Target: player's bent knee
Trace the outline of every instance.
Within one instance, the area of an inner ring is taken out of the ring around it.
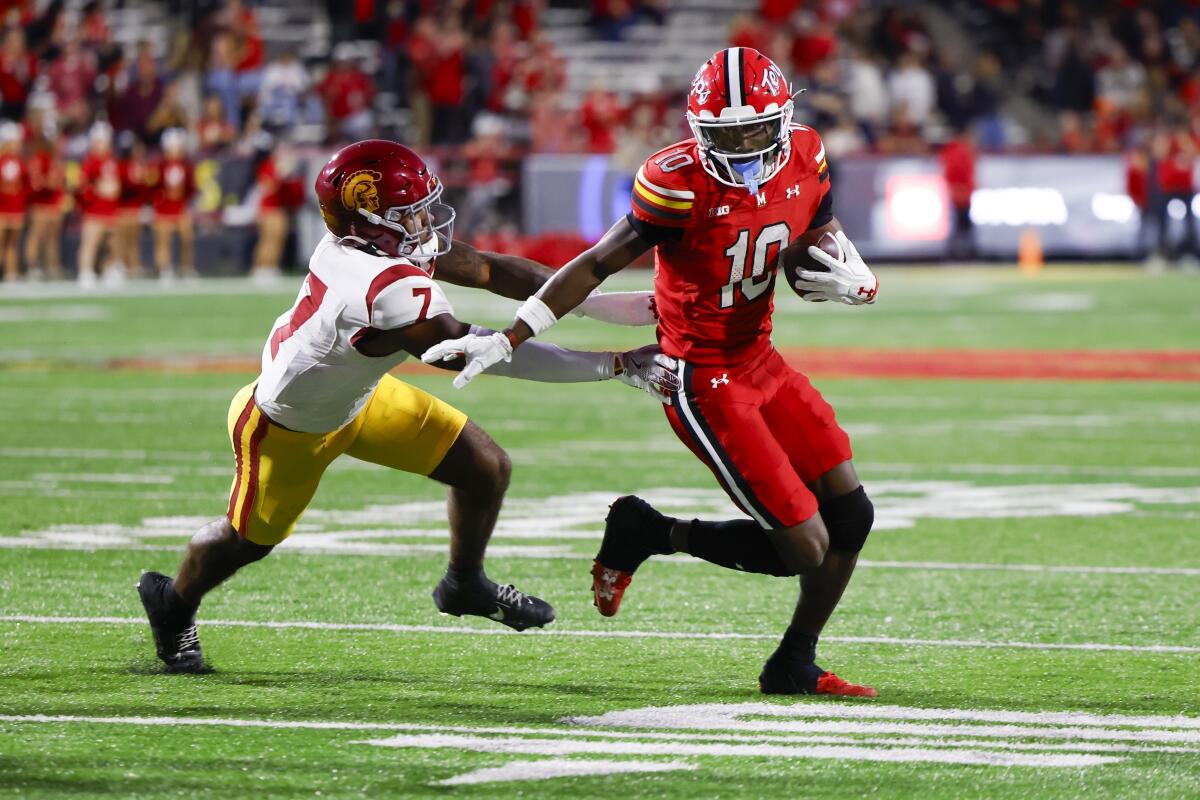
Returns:
[[[850,493],[832,498],[821,504],[820,512],[829,536],[829,547],[837,550],[856,553],[861,551],[873,526],[874,516],[874,506],[861,485]]]
[[[829,543],[828,535],[819,518],[813,518],[793,528],[777,533],[772,539],[784,568],[780,573],[772,573],[783,576],[792,576],[806,573],[820,566],[823,562]]]

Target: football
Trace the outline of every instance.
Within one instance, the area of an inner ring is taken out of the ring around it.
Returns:
[[[827,272],[829,268],[809,256],[808,247],[814,245],[840,261],[845,261],[845,254],[835,237],[830,232],[824,232],[816,242],[806,241],[803,237],[780,253],[780,260],[788,284],[799,296],[804,297],[808,292],[795,289],[795,282],[798,270],[819,271]]]

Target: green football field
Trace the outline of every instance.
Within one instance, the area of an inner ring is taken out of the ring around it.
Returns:
[[[878,517],[857,574],[821,642],[819,663],[847,679],[879,688],[875,701],[763,698],[755,679],[790,616],[796,581],[734,573],[684,557],[655,558],[640,569],[617,618],[602,619],[591,606],[589,570],[608,501],[635,491],[674,515],[719,518],[736,514],[708,471],[675,439],[655,402],[621,385],[538,385],[486,377],[457,392],[445,373],[402,376],[462,407],[512,454],[513,484],[489,553],[488,574],[552,601],[559,617],[549,629],[518,634],[482,619],[438,616],[429,595],[446,564],[444,491],[427,480],[348,460],[336,462],[293,538],[211,595],[201,608],[201,637],[212,675],[162,675],[133,585],[144,569],[173,573],[190,532],[224,511],[233,467],[224,421],[231,396],[248,381],[272,320],[292,302],[295,282],[264,289],[223,281],[169,291],[137,284],[119,296],[30,289],[0,292],[0,797],[901,797],[1200,797],[1200,282],[1195,275],[1148,276],[1128,269],[1060,268],[1033,278],[992,270],[883,269],[879,304],[862,308],[805,305],[790,295],[778,298],[776,341],[799,368],[821,362],[812,379],[838,410]],[[649,342],[652,332],[568,318],[548,338],[573,346],[613,350]],[[516,304],[452,289],[460,318],[502,325]],[[1002,363],[1041,371],[1042,380],[962,378],[974,365]],[[1082,362],[1108,371],[1089,380],[1067,379]],[[641,288],[647,272],[620,278],[620,288]],[[924,352],[919,370],[896,369]]]

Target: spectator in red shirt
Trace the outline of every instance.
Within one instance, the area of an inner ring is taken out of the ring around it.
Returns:
[[[967,131],[963,131],[944,146],[939,154],[939,158],[952,209],[954,222],[952,235],[948,244],[948,253],[953,259],[968,260],[975,256],[973,224],[970,215],[971,198],[975,187],[975,150],[971,136]]]
[[[209,95],[204,99],[201,118],[197,124],[197,131],[200,153],[209,155],[219,152],[235,140],[237,133],[236,128],[226,119],[223,104],[221,98],[215,95]]]
[[[31,276],[45,274],[54,279],[62,278],[61,233],[65,196],[65,172],[56,128],[41,110],[31,108],[27,124],[31,134],[31,152],[28,160],[30,219],[25,246],[25,260]]]
[[[119,165],[112,151],[113,131],[107,123],[96,122],[88,133],[89,149],[80,166],[79,203],[83,217],[79,255],[78,279],[83,288],[94,288],[103,245],[108,243],[115,228],[121,187]]]
[[[1125,162],[1126,193],[1138,211],[1139,217],[1138,233],[1135,242],[1135,253],[1143,259],[1149,254],[1148,240],[1151,227],[1149,171],[1150,167],[1150,157],[1147,149],[1143,144],[1132,148],[1126,153]]]
[[[590,153],[612,153],[616,146],[615,136],[619,127],[623,124],[625,113],[615,93],[595,86],[585,97],[580,109],[581,121],[587,136],[586,150]]]
[[[8,282],[16,281],[20,276],[20,252],[18,246],[24,224],[29,187],[25,163],[21,156],[22,128],[17,122],[5,120],[0,123],[0,261],[2,265],[4,280]]]
[[[196,191],[193,167],[187,157],[187,134],[183,129],[174,128],[164,131],[162,137],[162,157],[154,167],[154,183],[151,199],[154,212],[153,230],[155,263],[160,279],[170,281],[176,274],[175,264],[179,265],[178,272],[186,278],[195,276],[193,244],[194,231],[189,209],[190,202]],[[176,261],[171,258],[172,243],[176,236],[179,242],[179,257]]]
[[[269,279],[280,274],[283,253],[290,227],[290,213],[302,204],[303,191],[295,174],[295,162],[275,148],[261,161],[256,174],[256,188],[258,192],[258,240],[254,251],[251,277],[258,279]]]
[[[138,54],[128,76],[120,76],[116,82],[114,95],[109,105],[109,120],[117,132],[131,131],[144,142],[148,141],[148,121],[162,101],[164,92],[158,66],[150,42],[142,42],[138,48]]]
[[[118,149],[120,154],[119,171],[121,185],[113,243],[117,262],[132,276],[141,273],[140,251],[142,224],[142,210],[148,204],[152,177],[144,143],[131,131],[124,131],[118,138]]]
[[[375,87],[370,77],[364,73],[352,59],[352,53],[343,42],[334,48],[332,65],[324,78],[316,88],[324,103],[329,122],[330,136],[335,139],[362,139],[368,136],[373,125],[371,105],[375,92]]]
[[[0,45],[0,117],[13,120],[22,118],[33,81],[37,74],[38,63],[35,55],[26,48],[24,32],[19,28],[10,28],[4,33],[3,41]]]
[[[494,26],[491,32],[489,45],[491,60],[491,70],[487,108],[494,113],[502,113],[508,109],[507,93],[523,54],[516,27],[510,24],[501,22]]]
[[[68,131],[80,129],[91,120],[90,102],[98,70],[96,58],[91,52],[83,49],[78,39],[71,37],[64,42],[63,53],[48,69],[49,89],[56,99],[58,117],[64,129]]]
[[[1193,169],[1197,154],[1196,144],[1185,124],[1177,123],[1156,135],[1153,148],[1157,166],[1154,177],[1158,191],[1159,201],[1155,210],[1158,226],[1158,248],[1172,261],[1177,261],[1185,250],[1193,257],[1199,257],[1193,207],[1194,192]],[[1173,247],[1168,246],[1167,231],[1172,210],[1181,211],[1184,230],[1182,239]]]
[[[442,26],[437,37],[433,54],[422,66],[422,73],[427,85],[432,117],[432,140],[435,145],[459,144],[467,140],[470,117],[469,109],[465,108],[466,92],[466,52],[467,38],[457,18],[451,16]]]
[[[806,21],[802,29],[792,41],[790,55],[795,72],[799,77],[811,74],[818,64],[836,55],[837,51],[837,38],[833,25],[810,14],[804,16]]]

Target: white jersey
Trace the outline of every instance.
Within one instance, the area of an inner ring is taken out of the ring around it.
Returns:
[[[401,352],[383,357],[370,357],[357,352],[353,342],[368,331],[398,329],[440,314],[454,313],[443,291],[424,270],[403,259],[371,255],[327,234],[316,247],[309,263],[309,273],[293,307],[277,319],[262,354],[262,366],[254,396],[259,407],[269,418],[291,430],[322,433],[336,430],[351,421],[366,404],[381,378],[407,356]]]

